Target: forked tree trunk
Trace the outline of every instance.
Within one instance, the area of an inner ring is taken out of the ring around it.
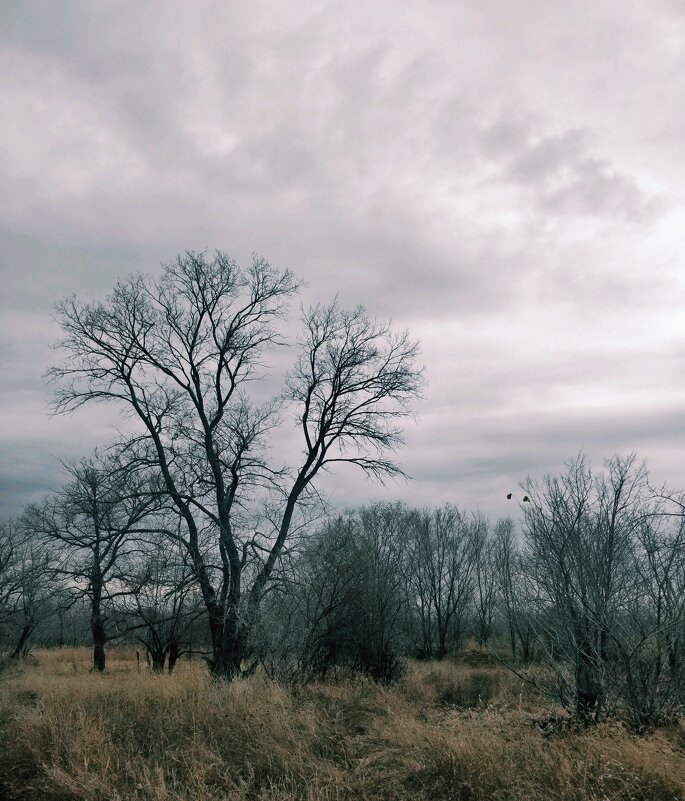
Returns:
[[[241,596],[241,566],[231,565],[231,588],[224,608],[217,604],[212,593],[211,603],[207,605],[213,652],[212,659],[207,661],[212,677],[216,679],[232,680],[240,677],[249,634],[247,618],[251,618],[250,614],[240,610]]]
[[[247,639],[247,632],[238,628],[237,620],[227,620],[221,631],[221,635],[214,648],[214,658],[210,667],[213,678],[231,680],[241,677],[242,665],[245,654]]]
[[[166,659],[166,654],[164,650],[155,650],[149,652],[150,654],[152,671],[156,673],[163,673],[165,667]]]

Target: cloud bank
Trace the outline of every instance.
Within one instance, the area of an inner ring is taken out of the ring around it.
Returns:
[[[0,512],[9,514],[59,480],[59,458],[79,456],[111,436],[114,410],[93,409],[75,418],[50,418],[42,372],[57,357],[49,348],[58,338],[51,308],[63,295],[103,296],[119,274],[155,270],[182,249],[220,248],[245,261],[254,250],[306,280],[305,301],[339,297],[408,328],[422,340],[429,387],[401,457],[414,482],[379,490],[347,472],[329,480],[334,502],[344,506],[376,495],[429,504],[447,498],[499,514],[508,511],[503,496],[525,476],[555,469],[582,447],[595,458],[638,448],[660,478],[685,487],[680,438],[684,416],[683,256],[685,13],[674,2],[551,4],[534,1],[329,3],[30,2],[5,2],[0,37],[0,107],[5,135],[0,157],[1,376],[0,417]]]

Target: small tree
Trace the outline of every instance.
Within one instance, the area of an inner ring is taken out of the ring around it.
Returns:
[[[401,425],[422,385],[421,372],[416,366],[417,346],[408,336],[370,318],[362,307],[347,312],[334,303],[304,311],[300,353],[278,402],[256,404],[246,393],[266,350],[282,343],[276,325],[298,287],[290,271],[278,271],[256,256],[247,270],[221,252],[210,259],[205,254],[187,253],[165,267],[159,280],[139,275],[118,282],[105,303],[83,304],[72,298],[61,303],[58,312],[65,335],[62,345],[68,358],[50,374],[59,384],[56,406],[64,412],[95,400],[116,401],[142,424],[137,444],[141,461],[157,469],[164,489],[184,525],[167,533],[185,548],[207,611],[213,654],[210,664],[213,674],[229,678],[239,675],[264,593],[283,552],[296,514],[311,493],[321,471],[342,462],[352,463],[376,478],[402,473],[389,455],[402,443]],[[278,413],[283,403],[294,405],[303,446],[299,460],[291,470],[270,464],[266,450],[268,439],[281,420]],[[260,494],[270,496],[268,516],[259,516],[257,501]]]
[[[632,580],[625,604],[612,636],[612,641],[622,673],[620,690],[632,727],[640,733],[662,724],[675,722],[685,709],[685,520],[682,515],[682,505],[661,507],[658,503],[651,507],[651,514],[645,515],[638,529],[633,551]]]
[[[267,602],[264,618],[271,636],[270,673],[277,669],[282,676],[303,681],[327,678],[332,672],[353,671],[358,667],[360,622],[363,615],[360,602],[364,591],[364,580],[361,574],[362,554],[357,540],[354,520],[341,516],[328,522],[315,533],[299,554],[291,558],[285,581],[275,586]]]
[[[646,500],[649,495],[646,471],[634,456],[614,458],[608,461],[606,474],[594,474],[583,455],[568,463],[566,474],[547,477],[541,486],[529,480],[524,487],[531,503],[526,504],[523,531],[527,549],[527,564],[537,606],[536,620],[546,636],[542,640],[554,664],[560,659],[573,665],[576,714],[583,720],[598,719],[609,698],[609,690],[616,682],[614,653],[621,616],[633,584],[631,564],[636,533],[644,518]]]
[[[12,659],[22,659],[29,652],[34,634],[39,626],[45,626],[59,606],[60,585],[54,573],[51,556],[20,519],[7,521],[0,525],[0,636],[7,641],[0,651],[7,650],[7,655]]]
[[[278,670],[283,674],[306,680],[325,677],[331,673],[361,673],[383,683],[398,679],[405,665],[401,657],[403,624],[406,617],[407,601],[402,562],[406,533],[406,511],[402,505],[377,503],[345,514],[323,526],[291,563],[287,581],[274,594],[268,606],[269,618],[263,621],[273,640],[268,668],[272,675]],[[291,658],[277,662],[278,651]]]
[[[420,613],[424,656],[434,656],[434,640],[438,640],[436,654],[439,660],[446,657],[450,633],[456,646],[461,639],[466,611],[472,599],[474,562],[474,532],[480,524],[479,518],[468,519],[464,513],[456,507],[447,504],[437,509],[418,513],[413,516],[408,561],[408,578]]]
[[[535,632],[532,622],[530,599],[533,595],[528,584],[527,576],[521,556],[519,545],[516,540],[513,520],[508,518],[499,521],[495,528],[495,541],[494,564],[500,602],[505,621],[510,643],[512,660],[516,662],[519,658],[525,665],[531,661],[534,654]]]
[[[147,480],[134,473],[115,458],[101,458],[97,456],[64,466],[70,480],[65,486],[48,496],[42,505],[30,506],[24,517],[24,524],[57,548],[59,573],[69,581],[74,596],[87,597],[90,608],[90,623],[93,646],[93,667],[102,672],[106,665],[105,645],[110,638],[107,623],[112,598],[122,592],[116,581],[118,563],[133,546],[138,529],[156,507],[156,498]]]
[[[119,580],[123,592],[118,607],[124,619],[126,632],[133,633],[136,638],[145,648],[154,672],[162,673],[166,666],[171,674],[180,657],[188,650],[190,639],[190,628],[203,610],[199,607],[192,575],[192,571],[187,563],[187,553],[175,543],[166,541],[161,537],[139,543],[137,551],[131,559],[121,565]]]
[[[12,520],[0,523],[0,639],[0,643],[6,639],[6,627],[12,622],[21,592],[21,585],[20,576],[17,566],[18,559],[16,538],[14,534],[14,525]],[[3,643],[0,647],[0,656],[4,656],[7,646]]]
[[[484,517],[476,515],[472,524],[473,550],[473,563],[474,602],[475,614],[474,629],[476,637],[480,645],[487,645],[491,634],[498,598],[498,591],[497,574],[495,566],[496,541],[493,537],[491,528],[488,522]]]
[[[17,579],[19,587],[19,593],[16,605],[15,620],[17,635],[11,658],[18,659],[28,655],[34,633],[39,626],[44,626],[57,610],[60,602],[61,581],[55,572],[52,555],[35,536],[20,525],[17,539],[16,556]]]
[[[360,595],[359,667],[362,672],[381,682],[389,682],[398,679],[406,666],[401,657],[401,641],[403,625],[407,615],[407,597],[403,563],[408,538],[407,523],[408,511],[400,504],[377,503],[360,509],[356,515],[357,539],[360,551],[360,558],[357,568],[362,578],[362,591]]]

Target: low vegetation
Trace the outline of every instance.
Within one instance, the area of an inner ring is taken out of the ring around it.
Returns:
[[[172,675],[159,675],[137,664],[134,651],[121,648],[111,651],[106,673],[91,672],[91,654],[85,649],[42,650],[5,673],[0,683],[0,797],[15,801],[149,801],[211,801],[317,799],[412,799],[564,801],[593,800],[660,801],[685,798],[685,727],[676,724],[639,737],[614,720],[586,727],[536,695],[511,672],[491,662],[483,652],[465,653],[457,660],[411,663],[401,681],[388,687],[363,679],[284,686],[258,672],[249,679],[229,683],[212,681],[201,661],[181,660]]]

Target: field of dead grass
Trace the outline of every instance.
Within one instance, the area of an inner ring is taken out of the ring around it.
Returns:
[[[157,676],[137,669],[133,651],[112,651],[106,675],[89,673],[89,653],[85,650],[39,651],[23,668],[0,678],[0,797],[9,801],[240,801],[336,800],[447,799],[454,801],[585,801],[662,801],[685,798],[685,731],[681,728],[637,738],[615,723],[584,731],[564,723],[561,714],[531,695],[516,677],[496,665],[451,662],[412,665],[403,682],[388,689],[363,681],[286,688],[258,676],[228,685],[210,682],[201,664],[182,663],[174,676]],[[544,734],[539,722],[552,719]]]

